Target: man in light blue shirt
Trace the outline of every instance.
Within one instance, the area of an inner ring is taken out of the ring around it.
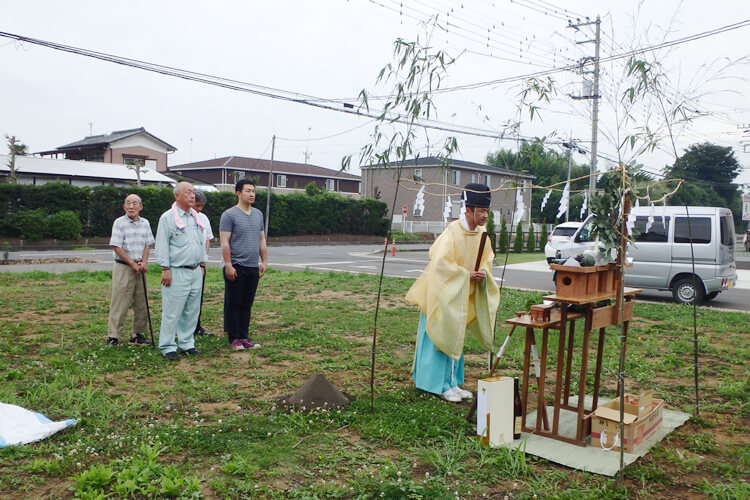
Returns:
[[[180,182],[174,188],[175,204],[160,217],[157,231],[155,249],[158,262],[162,269],[161,281],[162,285],[162,315],[159,342],[159,350],[169,361],[179,361],[178,351],[190,355],[198,354],[194,342],[194,334],[198,319],[202,286],[202,269],[207,261],[205,246],[204,229],[196,211],[192,207],[195,201],[195,192],[191,183]]]

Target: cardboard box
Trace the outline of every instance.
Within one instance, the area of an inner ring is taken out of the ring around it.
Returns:
[[[625,394],[625,412],[636,415],[639,418],[644,418],[652,411],[653,390],[648,390],[639,395]]]
[[[492,377],[478,380],[477,395],[477,436],[480,441],[487,443],[492,447],[498,447],[513,441],[513,402],[514,380],[510,377]]]
[[[614,446],[617,438],[623,445],[626,453],[636,453],[648,442],[650,437],[662,426],[664,400],[653,398],[653,391],[648,391],[639,395],[625,394],[624,433],[624,440],[619,437],[620,403],[619,398],[599,406],[592,415],[591,442],[592,446],[619,451],[619,446]]]

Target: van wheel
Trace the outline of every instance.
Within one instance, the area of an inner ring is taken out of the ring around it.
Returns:
[[[711,292],[705,295],[704,300],[707,301],[712,300],[717,297],[719,293],[718,291],[713,291],[715,292]]]
[[[674,283],[672,290],[674,300],[679,304],[692,304],[696,303],[700,304],[703,300],[704,296],[704,291],[702,283],[698,280],[696,280],[695,285],[693,278],[682,278]]]

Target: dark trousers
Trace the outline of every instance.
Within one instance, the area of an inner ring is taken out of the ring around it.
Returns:
[[[225,328],[228,334],[228,341],[231,342],[238,339],[247,339],[252,307],[259,280],[259,267],[247,267],[239,265],[232,265],[238,273],[234,281],[229,281],[224,273],[225,289],[224,303],[225,323]]]
[[[200,303],[198,321],[196,327],[195,334],[197,334],[202,328],[200,320],[200,317],[202,313],[202,306],[204,294],[205,286],[205,272],[203,273]]]

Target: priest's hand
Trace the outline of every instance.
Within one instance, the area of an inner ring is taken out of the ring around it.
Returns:
[[[486,278],[486,274],[484,270],[480,270],[476,271],[471,271],[470,274],[470,280],[473,281],[481,281],[485,279]]]

